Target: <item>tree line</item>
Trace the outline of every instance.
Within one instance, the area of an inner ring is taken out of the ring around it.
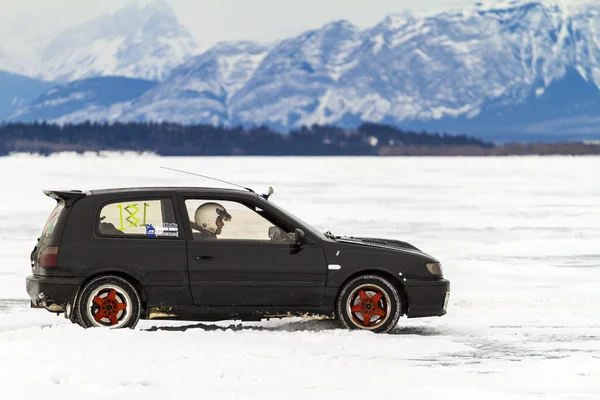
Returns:
[[[394,149],[413,148],[433,148],[440,149],[466,147],[471,148],[494,148],[492,144],[469,136],[407,131],[388,125],[366,123],[355,129],[346,129],[330,126],[318,126],[305,127],[283,134],[264,126],[250,127],[229,127],[206,125],[184,125],[169,123],[135,122],[125,123],[110,123],[90,122],[62,125],[44,122],[32,123],[13,123],[0,125],[0,155],[6,155],[12,152],[23,152],[45,154],[68,151],[80,152],[121,151],[150,152],[166,156],[262,155],[266,156],[303,155],[319,156],[354,155],[379,155]]]

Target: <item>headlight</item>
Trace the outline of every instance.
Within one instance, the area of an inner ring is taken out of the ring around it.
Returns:
[[[427,263],[426,265],[429,272],[433,275],[441,277],[443,276],[443,271],[441,263]]]

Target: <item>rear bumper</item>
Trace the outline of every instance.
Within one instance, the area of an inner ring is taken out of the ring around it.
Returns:
[[[49,277],[36,275],[31,275],[26,278],[26,286],[27,292],[32,302],[32,306],[42,307],[53,312],[64,312],[68,303],[72,301],[79,287],[83,280],[79,278]]]
[[[440,316],[445,315],[450,289],[450,281],[443,279],[435,280],[408,280],[404,282],[407,293],[409,306],[407,314],[409,318]]]

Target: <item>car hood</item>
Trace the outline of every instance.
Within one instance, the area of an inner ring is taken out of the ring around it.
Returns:
[[[397,240],[377,238],[371,238],[346,236],[336,238],[339,243],[350,244],[364,246],[394,250],[423,255],[428,255],[409,243]]]

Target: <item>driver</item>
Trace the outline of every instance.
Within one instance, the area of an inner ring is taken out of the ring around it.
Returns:
[[[232,217],[221,204],[213,202],[209,202],[203,204],[196,209],[194,216],[194,222],[190,221],[192,229],[198,231],[198,233],[194,232],[194,239],[198,240],[215,239],[220,235],[226,221],[231,221]]]

